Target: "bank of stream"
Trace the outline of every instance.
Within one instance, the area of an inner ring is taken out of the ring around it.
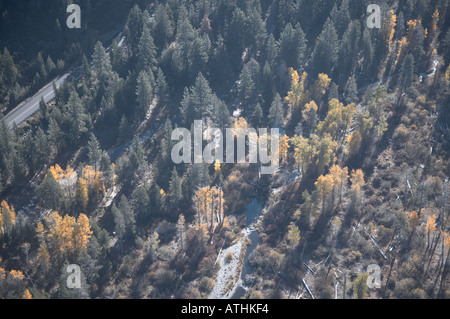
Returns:
[[[246,218],[246,226],[242,231],[242,238],[235,244],[225,249],[220,251],[217,261],[221,266],[216,276],[215,285],[209,295],[209,299],[238,299],[244,296],[247,288],[244,285],[245,277],[253,272],[253,268],[248,259],[250,254],[257,246],[260,240],[256,225],[262,213],[263,206],[255,198],[247,206],[244,215]],[[243,245],[244,241],[250,239],[249,245]],[[238,269],[241,268],[240,273],[236,279]],[[234,256],[227,260],[227,255]],[[240,215],[231,215],[237,218]],[[241,260],[241,254],[244,254],[243,258]],[[232,281],[232,287],[228,287]],[[240,268],[240,261],[242,264]]]
[[[231,299],[238,299],[242,298],[245,294],[247,289],[244,284],[246,276],[251,275],[254,270],[248,259],[253,250],[257,247],[260,241],[259,233],[256,227],[258,220],[262,213],[263,207],[255,198],[247,205],[245,213],[246,219],[247,236],[250,240],[250,243],[247,245],[244,257],[242,263],[240,278]]]

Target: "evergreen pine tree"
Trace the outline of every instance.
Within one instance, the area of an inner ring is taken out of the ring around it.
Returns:
[[[329,18],[325,23],[322,31],[318,38],[316,45],[313,52],[312,61],[316,73],[329,73],[335,66],[337,59],[339,47],[339,41],[337,33],[332,21]]]
[[[173,34],[174,30],[172,22],[169,17],[168,13],[168,9],[167,5],[164,5],[160,3],[156,7],[153,19],[153,25],[152,29],[155,45],[161,50],[163,50],[169,42]]]
[[[348,104],[353,103],[357,103],[358,101],[358,92],[356,80],[354,76],[350,78],[348,86],[346,91],[345,102]]]
[[[139,51],[138,47],[142,32],[144,24],[143,18],[142,16],[142,12],[136,3],[131,9],[128,16],[124,29],[124,34],[127,42],[129,46],[130,52],[132,55],[136,55]]]
[[[156,79],[155,95],[156,94],[157,94],[159,98],[160,103],[163,104],[167,103],[169,96],[169,89],[168,85],[166,81],[166,78],[161,68],[158,68]]]
[[[147,113],[153,98],[152,76],[148,75],[151,70],[147,71],[141,70],[139,73],[137,80],[137,84],[136,93],[138,105],[136,116],[139,121],[142,121]]]
[[[154,43],[153,39],[150,33],[149,28],[144,23],[141,37],[139,42],[137,56],[137,70],[149,70],[156,71],[155,68],[157,64],[156,55],[156,47]]]
[[[280,127],[283,123],[284,116],[284,112],[283,103],[281,99],[281,96],[277,93],[275,96],[270,108],[268,118],[270,122],[272,127]]]
[[[87,149],[88,147],[88,156],[90,164],[93,165],[95,170],[97,170],[98,166],[101,156],[102,152],[100,148],[100,145],[94,133],[91,133],[90,138],[88,142]]]
[[[294,28],[289,22],[281,33],[279,43],[278,41],[279,55],[281,59],[283,59],[288,67],[292,67],[293,69],[297,69],[305,62],[303,61],[307,42],[305,34],[298,23]]]
[[[170,202],[174,207],[181,201],[183,197],[182,188],[182,181],[178,174],[178,173],[175,167],[172,169],[171,178],[169,184],[169,194],[168,194]]]

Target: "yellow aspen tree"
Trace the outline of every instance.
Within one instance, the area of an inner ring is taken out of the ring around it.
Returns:
[[[290,138],[285,134],[280,138],[279,145],[279,152],[281,157],[282,163],[285,163],[287,159],[288,151],[288,150],[290,146],[289,141],[290,143]]]
[[[442,232],[443,234],[444,245],[448,248],[450,248],[450,236],[449,232],[442,231],[444,232]]]
[[[317,111],[318,113],[318,107],[314,100],[312,100],[308,103],[306,103],[302,111],[303,127],[303,131],[306,136],[309,136],[316,129],[318,118]]]
[[[40,243],[44,242],[46,237],[46,231],[42,222],[38,222],[37,226],[35,230],[37,238]]]
[[[203,187],[198,189],[194,195],[194,199],[193,200],[196,212],[196,216],[197,224],[198,225],[205,222],[208,224],[208,209],[210,206],[210,200],[211,198],[209,192],[209,187]]]
[[[105,189],[103,181],[103,176],[102,172],[95,170],[94,166],[87,165],[83,168],[82,172],[81,177],[85,179],[87,184],[89,194],[91,194],[92,199],[96,202],[98,202],[105,192]]]
[[[302,101],[306,99],[307,94],[305,94],[304,87],[304,83],[307,76],[306,72],[303,73],[301,79],[297,71],[292,68],[288,68],[291,76],[291,86],[290,90],[285,98],[289,105],[290,109],[296,109],[300,106]]]
[[[10,273],[9,273],[12,278],[15,279],[23,280],[24,278],[23,272],[19,270],[11,270]]]
[[[322,136],[326,133],[330,134],[334,140],[341,140],[345,137],[352,118],[356,110],[355,108],[355,104],[351,103],[345,106],[337,99],[331,99],[329,103],[329,109],[327,114],[324,120],[318,123],[317,127],[317,131],[320,136]]]
[[[51,262],[50,259],[50,254],[49,254],[47,246],[45,242],[42,242],[39,247],[38,250],[36,258],[37,258],[37,261],[45,270],[49,268]]]
[[[298,227],[293,223],[290,223],[289,227],[288,225],[287,242],[291,249],[294,249],[299,245],[301,237],[300,231]]]
[[[0,204],[0,233],[7,233],[11,232],[15,224],[15,211],[13,206],[8,205],[8,204],[4,199]]]
[[[439,19],[439,13],[438,9],[436,9],[433,14],[432,17],[432,29],[433,35],[437,35]]]
[[[15,211],[13,206],[8,205],[8,203],[4,200],[3,200],[0,205],[1,207],[1,213],[4,214],[9,214],[11,222],[14,226],[15,222]]]
[[[351,189],[357,191],[355,192],[360,192],[362,188],[363,188],[365,184],[364,177],[363,173],[361,169],[357,169],[356,171],[354,170],[352,170],[350,179],[352,186],[351,184]]]
[[[24,292],[23,296],[22,294],[22,299],[28,299],[28,300],[32,299],[32,296],[28,289],[27,288]]]
[[[234,136],[239,137],[239,129],[242,129],[244,133],[248,128],[248,124],[245,118],[243,117],[238,117],[240,118],[236,121],[235,122],[233,126],[233,132]]]
[[[54,254],[58,257],[64,257],[66,253],[70,252],[73,248],[73,230],[75,222],[75,218],[67,215],[62,218],[56,210],[49,215],[46,219],[48,226],[47,238],[51,244],[52,249]]]
[[[347,138],[347,148],[346,150],[350,156],[352,156],[356,154],[359,150],[361,146],[362,140],[362,139],[361,135],[359,131],[353,131]]]
[[[409,221],[408,219],[409,224],[409,228],[412,229],[413,229],[418,225],[419,221],[418,213],[416,211],[412,211],[409,216]]]
[[[219,160],[217,158],[214,163],[214,170],[216,174],[220,174],[221,170],[221,164]]]
[[[87,181],[83,178],[81,177],[77,180],[76,184],[75,195],[75,201],[77,206],[81,212],[85,213],[88,205],[89,200],[88,191]]]
[[[65,215],[57,226],[55,230],[60,240],[59,245],[60,251],[63,253],[68,253],[73,251],[75,246],[74,239],[73,235],[75,222],[75,218],[69,215]]]
[[[407,22],[407,44],[410,45],[413,43],[414,35],[415,30],[420,23],[421,25],[421,20],[419,19],[413,19],[408,21]]]
[[[331,176],[333,183],[333,201],[334,203],[334,199],[336,192],[337,192],[339,196],[339,202],[341,201],[342,197],[342,192],[344,187],[344,183],[347,182],[348,178],[348,168],[346,167],[342,168],[338,165],[335,164],[330,167],[329,174]]]
[[[58,183],[63,177],[64,175],[62,168],[57,164],[55,165],[50,167],[49,171],[53,176]]]
[[[427,235],[427,249],[429,248],[430,242],[430,238],[433,233],[436,229],[436,215],[434,214],[430,216],[429,216],[427,220],[426,227],[425,227]]]
[[[338,145],[336,141],[327,133],[320,139],[320,140],[314,148],[315,162],[318,174],[322,174],[331,162],[334,156],[336,148]],[[311,139],[314,143],[314,134]]]
[[[327,210],[327,206],[326,204],[328,199],[332,192],[333,188],[333,180],[331,176],[329,175],[322,175],[318,177],[318,178],[314,185],[315,185],[316,190],[318,193],[320,199],[321,197],[322,205],[322,213],[325,213]]]
[[[212,201],[211,199],[212,204],[211,211],[211,217],[212,221],[210,226],[215,227],[218,225],[222,224],[224,215],[224,203],[223,192],[221,188],[215,186],[211,188],[211,195]]]
[[[194,230],[196,230],[199,238],[199,240],[201,247],[202,250],[205,249],[207,243],[208,237],[208,230],[207,223],[202,223]]]
[[[313,153],[313,149],[309,143],[309,139],[303,137],[298,135],[295,135],[291,140],[294,150],[294,158],[300,172],[301,171],[303,175],[305,170],[311,162],[312,155]]]
[[[427,220],[426,227],[426,231],[430,233],[433,233],[436,229],[436,216],[434,213],[433,215],[429,216]]]
[[[230,224],[228,216],[225,216],[222,223],[222,228],[228,229],[230,226]]]
[[[103,183],[102,174],[101,172],[96,172],[96,173],[92,182],[91,189],[92,196],[92,200],[96,203],[98,203],[101,199],[105,193],[105,187]]]
[[[325,94],[331,82],[331,80],[328,76],[327,74],[321,73],[317,75],[319,76],[318,77],[314,84],[312,97],[315,101],[320,102],[320,101]]]
[[[84,214],[80,214],[77,219],[76,224],[75,224],[73,233],[74,235],[74,248],[75,252],[79,252],[86,248],[90,238],[93,233],[91,230],[90,225],[89,218]]]
[[[397,16],[395,15],[393,10],[389,10],[387,16],[386,23],[386,42],[388,50],[390,50],[392,45],[392,41],[395,33],[396,22],[397,20]]]
[[[318,109],[318,107],[314,100],[311,100],[309,103],[305,104],[304,109],[303,107],[302,114],[303,118],[307,118],[312,111],[316,113],[317,113]]]
[[[210,229],[213,229],[217,224],[221,224],[223,221],[224,209],[224,205],[223,192],[221,188],[215,186],[211,187],[206,186],[197,190],[194,196],[193,202],[195,207],[196,213],[197,227],[203,223],[209,226]]]
[[[395,64],[397,64],[399,60],[400,62],[400,57],[404,57],[403,56],[406,50],[405,49],[407,46],[407,37],[405,36],[398,40],[398,48],[397,53],[396,60]]]
[[[445,74],[445,78],[447,85],[450,83],[450,62],[446,70]]]

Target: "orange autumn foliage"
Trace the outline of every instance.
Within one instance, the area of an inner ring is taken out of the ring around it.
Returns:
[[[68,215],[60,216],[58,212],[54,210],[45,220],[46,226],[42,231],[42,226],[38,225],[37,231],[39,237],[45,237],[45,240],[48,242],[52,252],[57,256],[63,257],[67,254],[79,253],[83,249],[87,248],[87,245],[92,234],[93,233],[90,228],[89,218],[84,214],[80,214],[77,219],[74,217]]]

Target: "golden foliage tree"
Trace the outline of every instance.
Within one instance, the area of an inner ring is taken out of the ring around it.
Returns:
[[[333,179],[331,175],[327,174],[328,175],[323,175],[319,176],[317,180],[314,185],[315,185],[316,190],[318,193],[319,198],[321,198],[322,212],[323,213],[324,213],[328,210],[328,206],[327,203],[330,200],[333,189]]]
[[[13,206],[8,204],[4,199],[0,204],[0,234],[7,233],[11,231],[15,224],[15,211]]]
[[[290,90],[285,98],[288,104],[291,109],[297,109],[301,105],[303,101],[307,100],[308,96],[307,92],[305,92],[304,84],[307,76],[306,72],[303,73],[301,79],[297,71],[292,68],[288,68],[291,76],[291,86]]]
[[[44,269],[45,270],[49,268],[51,262],[50,257],[46,243],[45,244],[45,241],[41,243],[38,249],[37,256],[36,256],[38,264],[40,264]]]
[[[44,237],[45,233],[45,241],[41,243],[43,257],[46,259],[45,248],[44,244],[48,243],[52,254],[58,258],[63,258],[71,254],[77,254],[87,247],[87,245],[92,234],[88,217],[84,214],[80,214],[77,219],[74,217],[68,215],[60,216],[58,212],[54,210],[45,220],[46,227],[43,230],[39,223],[36,232],[38,237]]]
[[[352,118],[355,111],[355,104],[351,103],[345,106],[339,100],[335,99],[331,99],[329,103],[329,107],[328,112],[324,120],[318,123],[317,128],[318,135],[322,136],[326,133],[330,134],[334,140],[341,141],[345,137]]]
[[[77,219],[76,223],[73,227],[74,247],[75,252],[80,252],[84,249],[86,249],[90,238],[93,233],[90,228],[90,224],[89,219],[85,214],[80,214]]]
[[[87,181],[83,178],[81,177],[77,179],[75,190],[75,199],[76,207],[78,207],[81,212],[85,213],[88,205],[89,200],[88,191]]]
[[[87,165],[83,168],[81,176],[86,182],[89,194],[89,198],[95,202],[98,202],[105,193],[105,188],[103,180],[103,174],[92,166]]]
[[[214,163],[214,170],[216,174],[220,174],[221,170],[221,164],[219,160],[217,158]]]
[[[298,135],[295,135],[291,140],[294,150],[294,158],[299,170],[304,174],[305,170],[312,160],[313,152],[314,152],[313,148],[310,144],[308,139]]]
[[[290,138],[285,134],[280,138],[279,145],[279,152],[282,162],[285,163],[287,159],[288,154],[288,150],[290,146],[289,141],[290,143]]]
[[[429,216],[425,227],[427,235],[427,250],[429,247],[430,243],[430,239],[432,235],[436,229],[436,216],[434,213],[433,215]]]
[[[299,245],[301,237],[299,228],[293,223],[291,223],[288,228],[287,239],[287,241],[291,249],[294,249]]]
[[[316,101],[320,102],[320,101],[325,94],[331,82],[331,80],[328,76],[327,74],[321,73],[317,75],[319,76],[318,77],[314,83],[313,90],[312,98]]]
[[[433,36],[437,36],[438,29],[439,17],[439,13],[438,9],[436,9],[433,14],[432,17],[432,25],[431,29],[433,34]]]
[[[303,127],[302,125],[304,135],[308,137],[311,133],[315,131],[317,123],[318,118],[317,114],[318,110],[318,107],[314,100],[312,100],[308,103],[306,103],[302,111]]]
[[[350,156],[352,156],[356,154],[359,150],[361,146],[362,140],[362,139],[361,135],[359,131],[353,131],[347,138],[347,151]]]
[[[221,188],[214,186],[213,187],[205,186],[206,187],[199,188],[195,194],[193,200],[196,212],[196,221],[197,227],[204,223],[208,226],[210,230],[215,229],[213,228],[219,224],[222,224],[224,215],[224,203],[223,192]]]
[[[351,189],[359,192],[364,187],[365,183],[364,179],[364,175],[361,169],[356,169],[358,170],[352,170],[350,179],[352,186],[351,184]]]
[[[392,46],[392,41],[395,33],[395,29],[397,20],[397,16],[395,15],[393,10],[389,10],[387,15],[386,22],[385,27],[386,25],[385,35],[385,39],[388,50],[390,50]]]
[[[342,197],[342,193],[344,189],[345,184],[347,183],[348,177],[348,168],[346,167],[342,168],[338,165],[335,164],[330,167],[329,174],[331,176],[333,183],[333,201],[334,203],[334,199],[336,192],[337,192],[339,196],[339,202],[341,202]]]
[[[234,136],[239,137],[239,133],[241,129],[244,133],[248,128],[248,123],[244,117],[239,117],[237,121],[236,120],[233,126],[233,132]]]
[[[24,292],[23,296],[22,294],[22,299],[28,299],[28,300],[32,299],[32,296],[28,289],[27,288]]]
[[[408,219],[409,224],[409,228],[412,229],[413,229],[418,225],[419,221],[418,213],[416,211],[412,211],[409,216],[409,221]]]

